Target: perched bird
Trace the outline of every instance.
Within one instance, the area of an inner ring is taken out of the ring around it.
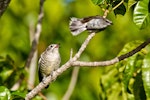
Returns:
[[[92,32],[98,32],[104,29],[108,26],[112,24],[112,23],[111,21],[107,19],[97,15],[98,16],[92,16],[84,18],[80,18],[82,19],[78,18],[72,17],[70,23],[69,22],[69,27],[71,31],[72,35],[76,36],[77,35],[86,30],[87,30],[91,33]]]
[[[39,79],[40,83],[42,81],[48,76],[55,70],[59,67],[61,60],[61,58],[59,52],[59,44],[53,44],[49,45],[47,49],[41,54],[38,64],[38,71]],[[48,86],[45,88],[48,88],[49,84]]]

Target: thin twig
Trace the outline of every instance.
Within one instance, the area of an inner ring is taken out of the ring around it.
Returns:
[[[68,88],[65,94],[62,99],[63,100],[69,100],[72,94],[76,84],[78,76],[79,68],[80,67],[75,67],[73,70],[71,80]]]
[[[73,49],[71,47],[70,56],[70,61],[72,59],[73,55]]]
[[[42,97],[43,100],[47,100],[47,98],[40,92],[37,94],[41,97]]]
[[[103,18],[106,18],[109,12],[113,11],[121,5],[124,1],[124,0],[121,1],[121,2],[114,7],[113,7],[111,11],[110,11],[107,9],[100,8],[102,9],[103,12],[104,10]],[[109,8],[109,7],[108,6],[108,8]]]
[[[124,0],[121,1],[121,2],[114,7],[112,8],[112,12],[113,11],[121,5],[124,1]]]
[[[78,77],[79,67],[75,67],[74,69],[73,67],[73,70],[70,83],[67,90],[62,99],[63,100],[69,100],[71,95],[72,95],[72,93],[76,84],[77,79]],[[73,50],[71,47],[70,56],[70,61],[72,59],[73,55]]]
[[[103,15],[103,18],[106,18],[109,12],[108,8],[107,10],[106,8]]]

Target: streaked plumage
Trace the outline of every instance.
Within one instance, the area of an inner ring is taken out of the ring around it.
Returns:
[[[47,49],[41,54],[38,64],[39,68],[38,66],[39,81],[41,82],[43,80],[55,70],[59,67],[61,60],[59,52],[59,45],[57,44],[53,44],[49,45]],[[48,87],[49,86],[45,87],[48,88]]]

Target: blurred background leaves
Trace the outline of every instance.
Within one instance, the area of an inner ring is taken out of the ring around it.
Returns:
[[[71,95],[71,100],[98,100],[96,99],[104,100],[108,99],[109,100],[115,99],[116,100],[124,100],[128,99],[130,100],[137,99],[142,100],[139,96],[143,98],[149,98],[149,81],[150,77],[149,62],[149,45],[147,47],[135,55],[115,65],[106,67],[88,68],[81,68],[79,74],[78,80],[74,91],[72,97]],[[8,88],[9,89],[18,81],[20,75],[25,75],[25,79],[21,85],[18,91],[14,91],[14,94],[19,96],[21,99],[24,95],[18,93],[20,92],[27,93],[27,80],[28,74],[23,67],[26,60],[28,56],[30,49],[30,43],[29,32],[34,28],[36,24],[39,7],[39,0],[35,2],[30,0],[12,0],[9,6],[3,15],[0,20],[0,77],[0,85]],[[149,11],[149,4],[148,0],[139,1],[137,0],[125,0],[120,7],[116,8],[114,12],[110,12],[107,17],[107,18],[113,22],[113,25],[108,27],[107,29],[97,34],[91,41],[85,51],[81,56],[81,60],[88,61],[95,61],[108,60],[115,57],[119,54],[119,55],[128,52],[136,47],[150,36]],[[103,15],[102,7],[111,9],[118,4],[122,0],[54,0],[46,0],[44,7],[44,18],[42,24],[42,31],[38,47],[38,55],[40,55],[50,43],[60,43],[61,46],[60,51],[62,60],[61,64],[63,64],[68,60],[70,56],[70,51],[72,47],[75,54],[86,37],[87,37],[88,33],[84,32],[78,36],[74,37],[70,34],[69,23],[70,17],[78,17],[80,18],[88,16],[99,15]],[[59,76],[55,82],[53,82],[48,90],[44,90],[42,91],[46,96],[52,100],[57,100],[61,99],[67,89],[70,79],[72,69],[69,69],[60,76]],[[39,100],[41,99],[38,95],[34,100]],[[38,83],[38,79],[36,75],[36,86]],[[140,91],[144,91],[146,92],[140,95]],[[8,94],[13,91],[8,90]],[[138,28],[144,28],[141,30]]]

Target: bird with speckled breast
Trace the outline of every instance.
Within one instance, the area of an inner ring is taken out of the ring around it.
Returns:
[[[38,70],[39,80],[41,83],[44,79],[45,81],[45,78],[51,74],[52,74],[53,71],[57,69],[60,65],[61,59],[59,52],[59,44],[52,44],[50,45],[49,45],[45,51],[41,54],[38,64]],[[47,88],[49,87],[49,85],[46,87],[44,88]]]

